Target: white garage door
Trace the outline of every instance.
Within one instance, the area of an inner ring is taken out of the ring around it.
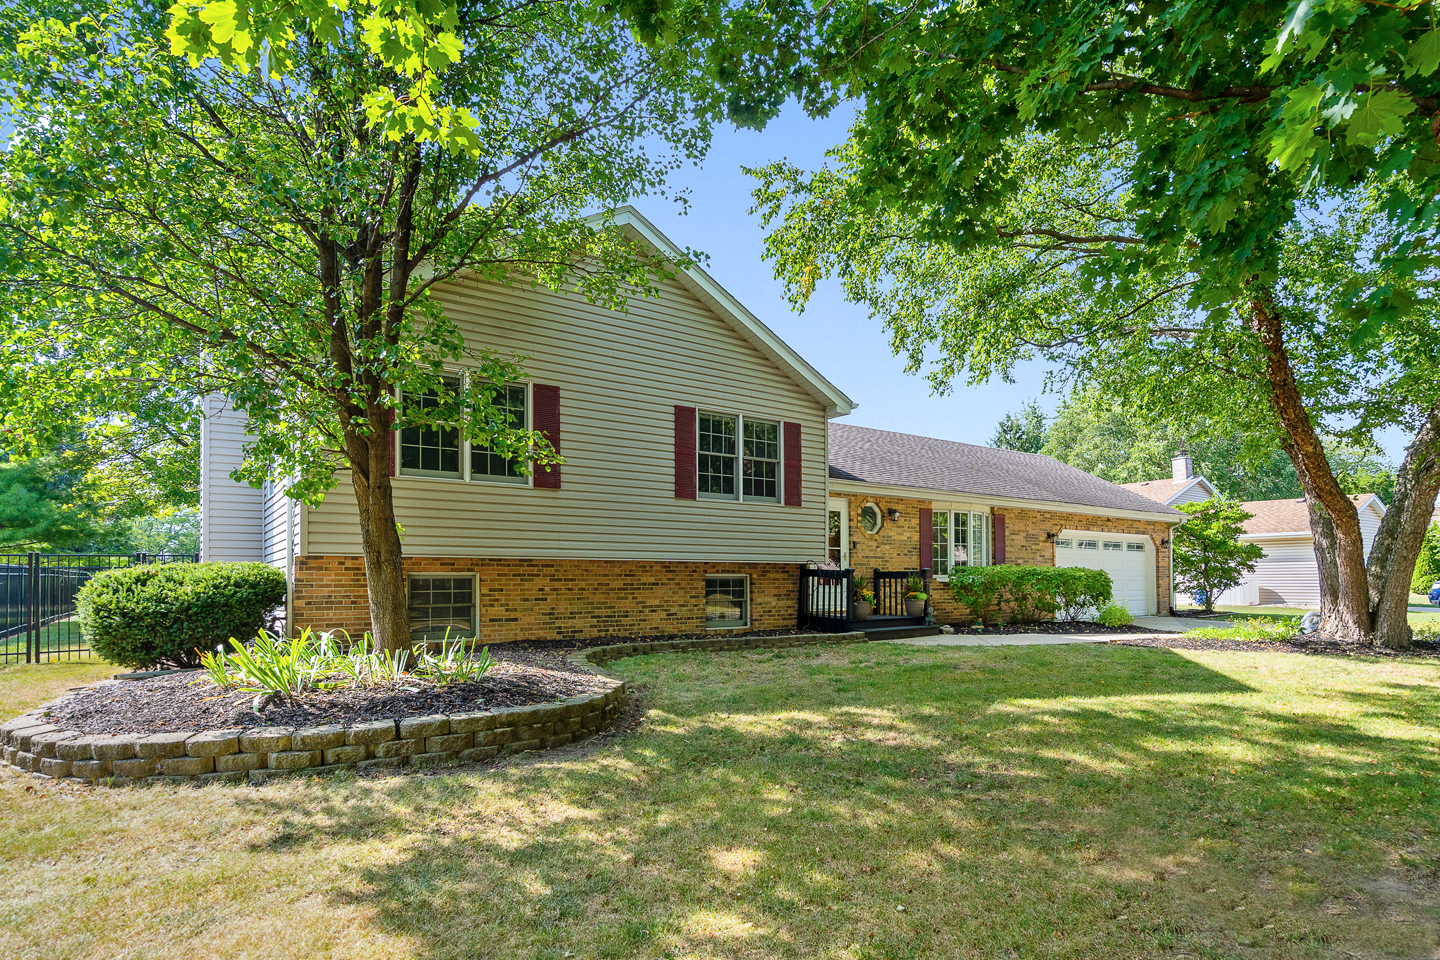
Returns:
[[[1147,615],[1150,611],[1149,566],[1148,553],[1144,540],[1092,532],[1066,533],[1056,540],[1056,566],[1068,566],[1104,570],[1112,580],[1114,603],[1127,607],[1136,616]]]

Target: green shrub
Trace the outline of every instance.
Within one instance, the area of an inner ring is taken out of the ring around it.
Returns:
[[[1017,620],[1026,620],[1064,610],[1069,619],[1077,619],[1084,609],[1100,609],[1111,603],[1112,587],[1109,575],[1102,571],[1071,567],[1063,568],[1011,565],[985,567],[957,567],[949,572],[949,585],[952,596],[976,621],[993,622],[1001,603],[1011,604]]]
[[[1133,622],[1133,617],[1129,609],[1123,606],[1111,604],[1102,609],[1096,617],[1096,621],[1104,626],[1113,628],[1128,625]]]
[[[1440,521],[1432,524],[1427,530],[1419,552],[1410,587],[1411,592],[1427,596],[1431,586],[1436,580],[1440,580]]]
[[[213,650],[233,637],[253,637],[264,626],[267,615],[285,601],[286,581],[282,570],[260,563],[179,563],[118,569],[101,573],[82,586],[77,597],[77,613],[82,635],[93,651],[114,663],[137,669],[155,666],[198,666],[201,653]]]

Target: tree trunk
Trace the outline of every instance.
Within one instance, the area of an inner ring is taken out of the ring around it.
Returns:
[[[1336,599],[1339,594],[1339,575],[1336,560],[1335,532],[1333,522],[1322,504],[1307,498],[1314,552],[1316,558],[1321,604],[1320,610],[1322,621],[1335,615]]]
[[[1436,405],[1407,449],[1406,455],[1397,471],[1395,493],[1372,546],[1367,567],[1368,584],[1374,618],[1374,633],[1377,643],[1392,649],[1405,649],[1413,644],[1413,635],[1408,623],[1408,608],[1410,580],[1430,519],[1440,482],[1440,406]]]
[[[352,483],[356,496],[365,568],[373,641],[381,648],[387,650],[408,649],[411,645],[406,585],[403,567],[403,552],[393,506],[393,488],[390,478],[390,446],[393,441],[386,411],[374,407],[383,423],[368,438],[354,437],[348,445],[364,458],[352,457]]]
[[[1251,325],[1266,353],[1266,378],[1270,393],[1269,401],[1287,437],[1282,445],[1295,467],[1313,519],[1317,505],[1328,515],[1333,536],[1333,557],[1336,573],[1334,603],[1323,605],[1321,631],[1331,637],[1367,643],[1374,641],[1363,540],[1355,504],[1338,484],[1295,380],[1285,340],[1283,319],[1273,301],[1273,291],[1266,291],[1250,301]],[[1317,537],[1317,562],[1320,541]]]

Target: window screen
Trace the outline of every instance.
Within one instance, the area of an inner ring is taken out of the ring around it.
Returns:
[[[699,417],[698,446],[698,487],[700,495],[715,498],[736,498],[736,484],[737,417],[702,413]]]
[[[402,471],[426,475],[460,477],[460,445],[458,429],[430,426],[402,427],[400,467]],[[411,411],[433,410],[440,405],[437,391],[428,391],[422,395],[407,398],[406,408]],[[459,378],[444,378],[448,390],[459,391]]]
[[[495,452],[490,446],[473,445],[471,451],[471,477],[525,483],[526,479],[521,469],[522,461],[518,458],[508,459]],[[526,387],[522,384],[512,384],[494,394],[493,402],[498,412],[503,412],[512,427],[522,430],[527,428],[526,403]]]
[[[748,579],[744,577],[707,576],[705,582],[705,620],[707,628],[724,627],[742,627],[748,625]]]
[[[753,421],[747,418],[743,422],[744,444],[742,469],[743,475],[743,496],[748,499],[778,500],[778,487],[780,448],[778,423],[762,421]]]
[[[435,641],[476,636],[475,578],[471,576],[442,576],[419,575],[410,577],[409,604],[408,609],[412,639],[416,641]]]

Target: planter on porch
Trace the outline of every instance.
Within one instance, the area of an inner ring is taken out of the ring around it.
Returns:
[[[908,597],[904,599],[903,604],[906,618],[922,618],[925,614],[926,598],[922,596],[920,597]]]
[[[871,602],[857,600],[854,604],[854,620],[861,621],[869,619],[872,615],[873,610]]]

